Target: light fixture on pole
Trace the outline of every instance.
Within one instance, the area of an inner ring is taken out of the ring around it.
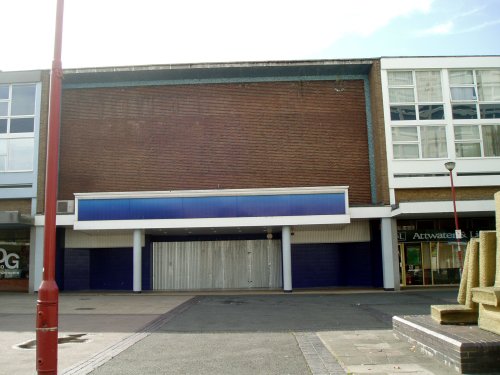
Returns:
[[[451,161],[445,163],[445,168],[449,171],[450,177],[452,195],[453,207],[455,226],[455,237],[457,242],[458,248],[458,255],[460,266],[460,272],[462,269],[462,257],[460,244],[462,236],[461,230],[459,228],[457,211],[456,206],[456,193],[453,178],[453,170],[455,169],[456,163]]]

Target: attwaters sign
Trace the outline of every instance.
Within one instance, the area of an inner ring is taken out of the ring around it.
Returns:
[[[457,237],[455,231],[398,231],[398,242],[417,242],[421,241],[438,242],[457,242]],[[462,241],[468,241],[472,237],[477,237],[478,233],[475,231],[468,232],[461,232],[461,238],[458,238]]]

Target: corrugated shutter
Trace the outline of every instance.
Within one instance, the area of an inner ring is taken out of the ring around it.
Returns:
[[[229,289],[258,288],[280,288],[282,284],[281,242],[276,240],[247,240],[245,241],[210,241],[188,242],[171,242],[153,243],[153,290],[159,290]]]

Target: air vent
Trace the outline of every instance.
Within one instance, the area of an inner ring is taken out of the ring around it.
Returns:
[[[61,200],[57,201],[57,213],[60,214],[70,214],[74,213],[74,201],[72,200]]]

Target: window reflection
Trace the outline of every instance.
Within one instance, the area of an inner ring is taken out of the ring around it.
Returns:
[[[9,144],[8,149],[9,149],[8,170],[24,170],[28,171],[33,169],[33,158],[34,142],[33,138],[21,138],[17,139],[13,139],[9,140]]]
[[[24,133],[33,132],[34,130],[34,118],[30,117],[32,118],[21,118],[11,119],[10,126],[10,133]]]
[[[35,107],[35,101],[36,85],[12,85],[12,93],[11,114],[12,116],[27,115],[34,115]]]
[[[416,117],[415,106],[391,106],[391,121],[406,120],[416,120]]]
[[[500,118],[500,104],[481,104],[480,107],[480,115],[482,119],[485,119]]]
[[[3,134],[7,132],[7,119],[0,119],[0,134]]]
[[[452,107],[452,111],[453,119],[477,119],[477,112],[476,105],[474,104],[468,105],[464,104],[460,104],[458,105],[453,105]]]
[[[444,119],[444,110],[442,105],[420,105],[419,108],[419,119],[422,120],[435,120],[435,119],[439,120]]]

